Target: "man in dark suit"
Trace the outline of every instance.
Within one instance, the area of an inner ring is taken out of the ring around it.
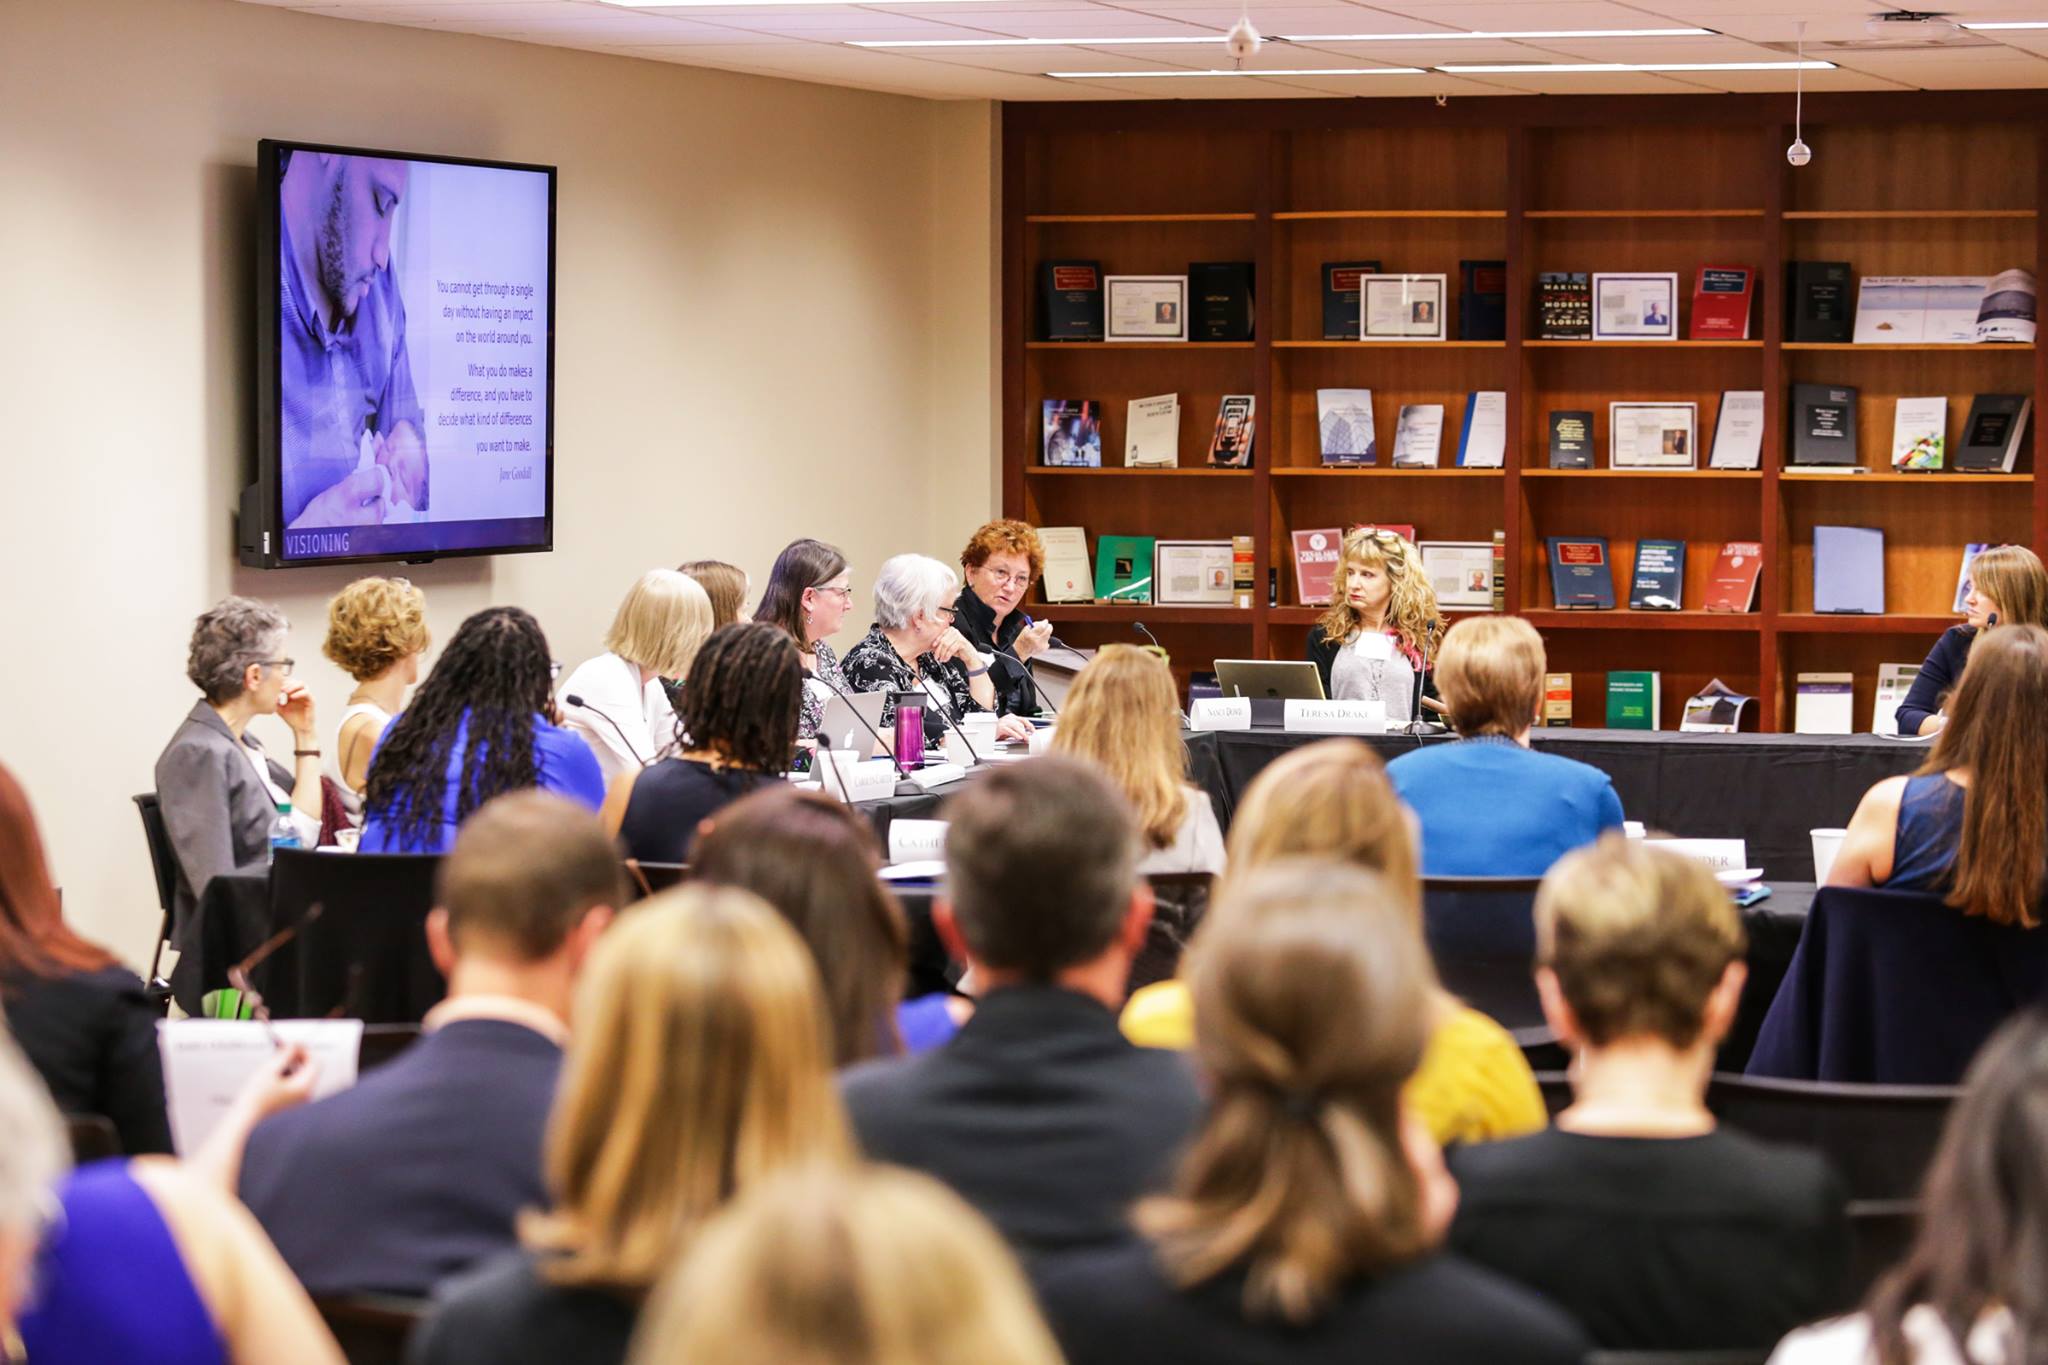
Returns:
[[[947,1046],[921,1057],[871,1062],[847,1072],[842,1089],[858,1137],[869,1157],[924,1170],[949,1184],[990,1218],[1020,1252],[1035,1258],[1105,1242],[1122,1234],[1131,1202],[1165,1183],[1179,1148],[1195,1127],[1202,1106],[1190,1071],[1180,1054],[1134,1047],[1119,1032],[1117,1017],[1131,960],[1144,942],[1153,907],[1149,889],[1135,875],[1137,833],[1126,801],[1094,768],[1068,758],[1045,757],[999,768],[971,785],[948,804],[947,891],[933,907],[934,924],[951,952],[968,963],[982,995],[974,1015]]]
[[[430,947],[449,984],[448,998],[427,1015],[419,1043],[340,1094],[262,1122],[249,1137],[239,1174],[239,1192],[305,1288],[317,1295],[373,1291],[422,1296],[438,1281],[513,1243],[516,1215],[548,1202],[542,1175],[543,1135],[561,1063],[572,987],[584,959],[623,898],[618,857],[595,816],[553,795],[529,790],[499,797],[468,820],[438,874],[437,905],[427,925]]]

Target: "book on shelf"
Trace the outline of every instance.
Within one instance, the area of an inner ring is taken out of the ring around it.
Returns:
[[[1504,530],[1494,530],[1492,538],[1493,568],[1492,587],[1492,610],[1503,613],[1506,609],[1506,538]]]
[[[1813,556],[1813,592],[1815,613],[1881,615],[1884,611],[1884,532],[1878,528],[1818,525],[1814,529]]]
[[[1686,542],[1682,540],[1642,539],[1637,542],[1629,596],[1629,608],[1633,610],[1656,611],[1676,611],[1682,609]]]
[[[1188,265],[1190,320],[1189,341],[1234,342],[1252,340],[1254,333],[1254,264],[1250,262],[1199,262]]]
[[[1883,735],[1897,735],[1896,713],[1919,677],[1920,665],[1911,663],[1881,663],[1878,670],[1873,716],[1872,733]]]
[[[1381,262],[1374,261],[1322,263],[1322,340],[1357,340],[1361,333],[1361,280],[1363,276],[1381,273]]]
[[[1545,728],[1570,727],[1572,723],[1573,675],[1566,672],[1545,674],[1541,723]]]
[[[1100,467],[1102,463],[1100,404],[1092,400],[1046,399],[1042,402],[1043,416],[1042,461],[1048,467]]]
[[[1701,340],[1749,340],[1754,288],[1754,272],[1747,267],[1731,266],[1701,266],[1697,274],[1688,337]]]
[[[1504,463],[1506,440],[1506,391],[1472,391],[1467,394],[1458,447],[1457,466],[1465,468],[1501,468]]]
[[[1762,546],[1760,542],[1727,542],[1722,545],[1711,569],[1703,603],[1705,610],[1745,613],[1755,609],[1762,566]]]
[[[1548,466],[1554,469],[1585,469],[1593,467],[1593,413],[1589,410],[1553,410],[1548,413]]]
[[[1661,673],[1653,670],[1616,670],[1607,672],[1606,725],[1609,729],[1655,730],[1661,728]]]
[[[1440,607],[1449,610],[1487,610],[1493,605],[1494,545],[1491,541],[1477,542],[1422,541],[1418,546],[1422,568]]]
[[[1325,466],[1374,465],[1378,461],[1371,389],[1333,389],[1316,390],[1321,458]]]
[[[1858,391],[1855,387],[1813,383],[1796,383],[1793,387],[1791,422],[1793,438],[1793,462],[1795,466],[1818,467],[1822,466],[1857,467],[1857,411]]]
[[[1234,606],[1243,609],[1252,608],[1255,583],[1255,538],[1249,534],[1232,536],[1232,581]]]
[[[1221,398],[1215,427],[1209,449],[1209,464],[1214,467],[1233,468],[1248,468],[1252,465],[1255,430],[1255,395],[1239,395],[1225,395]]]
[[[1589,272],[1542,272],[1537,277],[1538,338],[1545,339],[1584,340],[1592,336],[1592,302],[1591,279]]]
[[[1460,260],[1459,335],[1462,340],[1504,340],[1506,328],[1505,305],[1507,271],[1505,260]]]
[[[1392,460],[1393,467],[1418,468],[1438,467],[1444,415],[1444,404],[1408,404],[1399,408]]]
[[[1682,710],[1680,730],[1684,732],[1705,733],[1736,733],[1740,728],[1743,713],[1754,698],[1735,691],[1717,677],[1713,679],[1698,693],[1687,700]]]
[[[1104,337],[1103,294],[1099,262],[1090,260],[1053,260],[1039,262],[1040,336],[1045,341],[1101,341]]]
[[[1608,541],[1603,537],[1572,537],[1554,536],[1546,538],[1546,552],[1553,591],[1554,605],[1559,609],[1588,609],[1611,610],[1616,606],[1608,552]]]
[[[1945,396],[1923,397],[1901,397],[1896,399],[1891,456],[1892,468],[1904,472],[1929,472],[1941,470],[1944,464],[1947,400]]]
[[[1144,536],[1103,535],[1098,538],[1096,552],[1095,598],[1099,602],[1150,604],[1154,598],[1153,586],[1155,537]]]
[[[1967,612],[1966,600],[1974,588],[1971,567],[1974,559],[1988,547],[1987,543],[1969,543],[1964,547],[1958,572],[1952,608],[1952,612],[1959,615]]]
[[[1178,393],[1129,400],[1127,408],[1125,465],[1129,467],[1168,468],[1178,466],[1180,419],[1180,402]]]
[[[1853,673],[1801,672],[1796,677],[1794,732],[1801,734],[1853,734]]]
[[[1093,598],[1093,577],[1084,527],[1041,527],[1038,532],[1044,554],[1042,580],[1044,600],[1049,603],[1088,602]]]
[[[1992,276],[1864,276],[1859,283],[1853,342],[1860,344],[1971,344],[1985,342],[2034,342],[2036,333],[2036,287],[2032,273],[2015,269]]]
[[[1722,391],[1716,417],[1713,446],[1709,467],[1715,469],[1759,469],[1764,421],[1764,391]]]
[[[1335,579],[1342,552],[1343,531],[1340,527],[1295,531],[1291,533],[1292,548],[1299,603],[1306,606],[1328,606],[1333,598]]]
[[[1852,270],[1848,262],[1787,260],[1784,316],[1786,341],[1800,343],[1844,343],[1850,340],[1854,319],[1851,295]]]
[[[1979,394],[1974,396],[1963,426],[1956,453],[1955,468],[1964,472],[2013,472],[2031,412],[2031,397],[2021,394]]]

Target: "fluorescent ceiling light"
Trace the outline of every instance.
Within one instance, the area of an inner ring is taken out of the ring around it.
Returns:
[[[847,45],[870,48],[1028,47],[1033,46],[1097,46],[1183,44],[1220,44],[1226,41],[1225,35],[1218,34],[1201,36],[1121,37],[1083,37],[1053,38],[1035,37],[905,40],[850,40]]]
[[[1282,40],[1298,43],[1425,41],[1494,39],[1501,40],[1643,37],[1716,36],[1713,30],[1694,27],[1677,28],[1489,31],[1451,31],[1347,34],[1308,34],[1282,35]]]
[[[1465,74],[1566,74],[1652,72],[1773,71],[1836,69],[1833,62],[1811,60],[1803,61],[1590,63],[1446,64],[1433,67],[1437,72]]]
[[[1969,30],[2031,30],[2048,29],[2048,21],[2009,21],[2007,22],[1960,22],[1960,27]]]
[[[1413,67],[1380,67],[1373,68],[1277,69],[1202,69],[1126,71],[1122,72],[1060,71],[1043,73],[1050,77],[1063,79],[1216,78],[1245,77],[1308,77],[1375,76],[1401,74],[1428,74],[1424,69]]]

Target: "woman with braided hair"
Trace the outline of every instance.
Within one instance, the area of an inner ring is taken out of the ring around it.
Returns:
[[[604,818],[632,858],[645,862],[684,863],[701,824],[716,811],[761,786],[782,781],[795,753],[805,674],[795,641],[782,627],[763,620],[729,624],[713,632],[696,656],[683,698],[683,752],[615,779],[605,801]]]
[[[503,792],[532,787],[553,791],[596,810],[605,795],[596,757],[581,738],[553,723],[551,652],[535,618],[517,607],[492,607],[464,620],[407,708],[385,732],[371,763],[364,795],[365,824],[359,847],[364,852],[437,854],[448,850],[461,823],[474,811]]]

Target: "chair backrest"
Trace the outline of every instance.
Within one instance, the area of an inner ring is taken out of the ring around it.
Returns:
[[[1532,911],[1540,878],[1514,877],[1484,878],[1425,877],[1422,881],[1424,929],[1444,989],[1511,1030],[1544,1023],[1532,974],[1535,941]]]
[[[1574,1096],[1568,1073],[1562,1070],[1536,1070],[1534,1076],[1548,1113],[1552,1118],[1571,1104]]]
[[[174,905],[177,879],[177,865],[157,793],[152,791],[135,795],[131,798],[139,812],[155,880],[160,909],[169,915]]]
[[[690,869],[688,863],[666,863],[627,858],[621,861],[626,875],[629,901],[643,899],[678,885],[688,879]]]
[[[359,1044],[358,1073],[366,1072],[397,1057],[416,1042],[421,1035],[421,1026],[411,1023],[389,1023],[385,1024],[366,1024]]]
[[[1828,1157],[1846,1182],[1851,1200],[1909,1200],[1918,1197],[1922,1180],[1959,1089],[1946,1086],[1886,1086],[1772,1079],[1716,1074],[1709,1085],[1706,1103],[1719,1120],[1754,1137],[1816,1149]]]
[[[1898,1264],[1906,1256],[1918,1231],[1921,1204],[1914,1200],[1851,1200],[1848,1210],[1850,1229],[1850,1259],[1847,1282],[1843,1287],[1843,1307],[1861,1302],[1884,1273]]]
[[[330,1329],[350,1365],[403,1365],[408,1337],[429,1312],[430,1300],[368,1294],[315,1297],[315,1306]]]
[[[1526,1061],[1534,1072],[1552,1071],[1561,1073],[1567,1070],[1571,1061],[1570,1053],[1546,1024],[1511,1029],[1511,1035]]]
[[[1154,895],[1155,909],[1143,947],[1133,961],[1126,983],[1126,995],[1175,975],[1186,946],[1206,914],[1215,881],[1211,873],[1147,873],[1146,880]]]
[[[1675,1350],[1671,1351],[1596,1351],[1585,1357],[1585,1365],[1764,1365],[1771,1354],[1770,1350],[1698,1351]]]
[[[270,918],[276,926],[304,924],[296,943],[297,1013],[310,1018],[337,1013],[375,1023],[417,1023],[446,993],[445,981],[430,959],[424,923],[433,906],[434,876],[440,860],[435,856],[325,853],[281,848],[272,863]],[[316,903],[323,912],[308,924],[304,917]]]
[[[122,1148],[117,1131],[111,1119],[103,1115],[86,1113],[67,1113],[65,1117],[74,1166],[122,1155]]]

